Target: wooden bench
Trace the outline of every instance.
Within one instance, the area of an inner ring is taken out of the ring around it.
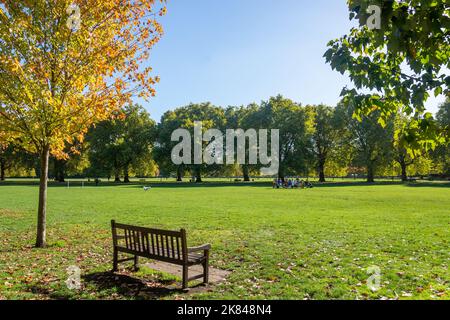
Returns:
[[[111,222],[113,243],[113,270],[115,273],[118,269],[118,263],[134,260],[134,264],[135,270],[138,270],[138,257],[161,261],[177,265],[182,266],[182,289],[188,288],[188,282],[199,279],[203,279],[203,283],[207,284],[209,280],[209,252],[212,246],[208,244],[198,247],[188,248],[185,230],[176,231],[158,230],[116,223],[113,219]],[[203,265],[203,274],[189,278],[188,273],[189,267],[195,265]],[[118,256],[119,252],[126,253],[135,257],[119,260]]]

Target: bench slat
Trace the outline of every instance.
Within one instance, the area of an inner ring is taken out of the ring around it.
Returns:
[[[129,230],[125,229],[125,236],[126,246],[128,249],[129,245],[128,231]]]
[[[169,252],[160,248],[159,253],[150,251],[146,251],[138,252],[135,250],[128,248],[120,246],[117,246],[117,249],[119,249],[119,251],[123,251],[126,253],[137,253],[140,255],[151,255],[155,257],[161,257],[179,261],[184,261],[183,257],[177,255],[173,257],[171,255],[169,250]],[[191,262],[200,261],[205,257],[201,254],[191,253],[193,254],[188,254],[188,261]]]
[[[172,257],[175,258],[175,250],[174,243],[174,239],[175,238],[171,237],[171,243],[172,253]]]
[[[145,258],[171,263],[179,265],[183,265],[184,261],[182,260],[167,258],[160,255],[154,255],[150,253],[139,253],[139,256]],[[116,247],[119,252],[127,253],[133,255],[137,253],[133,250],[132,250],[122,247]]]
[[[156,234],[155,236],[156,240],[156,246],[158,255],[161,255],[160,250],[159,239],[159,235]]]
[[[180,237],[182,236],[180,231],[173,231],[157,229],[141,227],[128,225],[116,223],[115,226],[116,229],[121,229],[135,231],[147,233],[159,234],[172,236],[176,237]]]
[[[152,249],[152,252],[155,252],[155,245],[154,238],[154,234],[151,234]]]
[[[177,256],[181,256],[180,249],[180,239],[178,238],[176,238],[177,253]]]
[[[192,281],[203,278],[205,276],[202,274],[194,276],[193,276],[188,279],[188,281]]]

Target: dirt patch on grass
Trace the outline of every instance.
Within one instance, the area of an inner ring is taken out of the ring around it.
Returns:
[[[25,214],[24,212],[12,211],[13,210],[4,209],[0,209],[0,217],[7,218],[20,218],[24,216]]]

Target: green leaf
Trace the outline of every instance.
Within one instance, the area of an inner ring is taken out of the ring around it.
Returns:
[[[442,87],[438,87],[434,90],[434,94],[436,98],[437,97],[442,94]]]

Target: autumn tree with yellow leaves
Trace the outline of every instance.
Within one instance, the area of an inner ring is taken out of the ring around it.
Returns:
[[[49,154],[61,159],[69,157],[64,150],[76,140],[82,141],[87,130],[94,124],[118,114],[123,105],[128,103],[135,96],[146,98],[155,94],[154,85],[159,79],[151,74],[152,68],[142,66],[148,60],[150,51],[164,33],[157,19],[166,12],[164,0],[42,0],[38,1],[24,0],[0,0],[0,135],[5,142],[14,142],[26,150],[40,155],[41,167],[36,247],[46,247],[46,210]]]

